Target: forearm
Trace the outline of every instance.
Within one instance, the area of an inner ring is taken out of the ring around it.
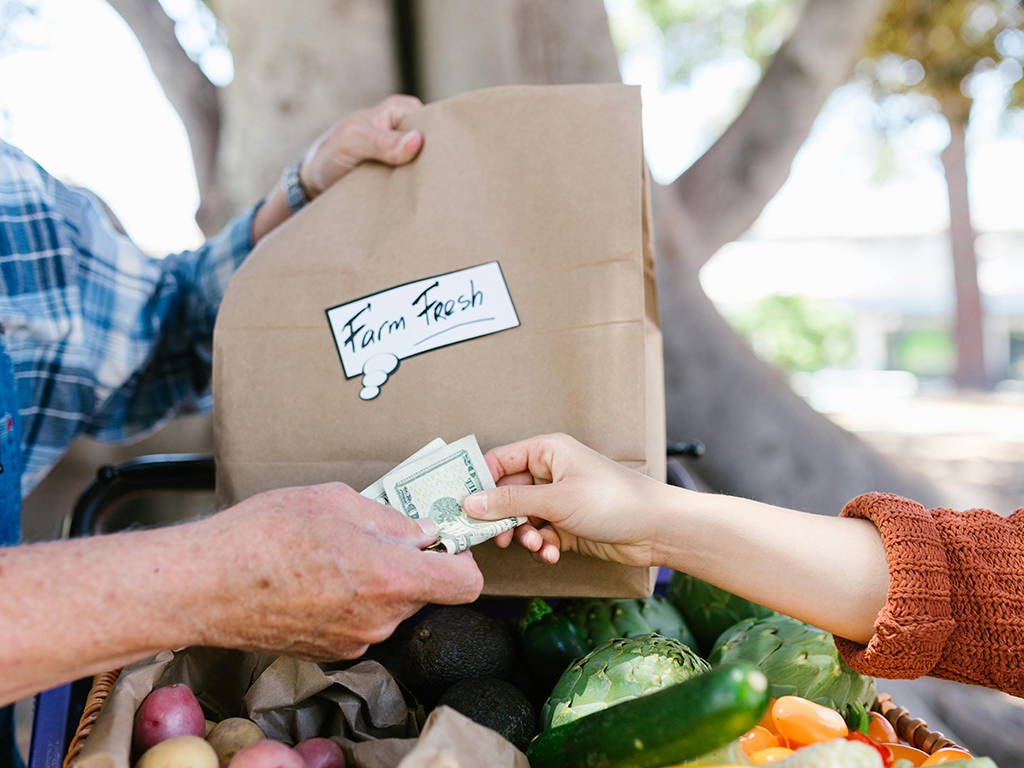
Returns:
[[[217,575],[209,568],[194,526],[181,527],[34,545],[0,550],[0,686],[0,704],[12,702],[32,693],[80,677],[116,668],[164,649],[203,642],[206,629],[201,612],[217,593]]]
[[[866,642],[874,633],[874,621],[886,603],[889,579],[885,549],[876,528],[868,521],[814,515],[733,497],[692,492],[666,487],[659,523],[657,559],[661,565],[681,570],[740,596],[792,616],[851,640]]]

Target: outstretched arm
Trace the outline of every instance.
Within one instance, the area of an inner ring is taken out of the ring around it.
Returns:
[[[556,562],[560,551],[569,550],[635,566],[665,566],[686,572],[750,600],[804,620],[838,635],[865,643],[873,634],[874,621],[885,604],[889,580],[885,551],[876,528],[870,522],[813,515],[733,497],[700,493],[665,485],[623,467],[561,434],[531,439],[492,450],[485,456],[500,488],[468,497],[464,506],[468,514],[485,520],[527,514],[532,524],[518,528],[514,536],[542,562]],[[513,537],[506,533],[498,543],[507,546]]]
[[[563,435],[552,435],[493,449],[486,456],[500,488],[468,497],[464,506],[471,516],[487,519],[530,514],[532,522],[515,530],[515,538],[541,562],[556,562],[560,551],[570,550],[636,566],[662,565],[684,571],[734,593],[832,632],[845,661],[863,673],[890,678],[908,678],[929,675],[997,688],[1018,696],[1024,695],[1024,674],[1020,673],[1019,649],[1024,643],[1024,508],[1005,519],[987,510],[926,509],[917,503],[891,494],[869,493],[848,502],[839,518],[813,515],[737,498],[698,493],[663,485],[622,467]],[[498,543],[506,547],[514,535],[510,531]]]
[[[202,521],[162,529],[0,549],[0,706],[62,682],[118,667],[167,648],[203,645],[288,654],[316,660],[358,657],[368,645],[389,637],[399,622],[427,603],[453,604],[474,601],[482,587],[482,576],[468,552],[456,556],[420,551],[436,539],[436,526],[428,530],[397,512],[366,499],[342,484],[266,492]]]

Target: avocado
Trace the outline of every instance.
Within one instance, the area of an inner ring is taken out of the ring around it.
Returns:
[[[445,607],[432,612],[414,628],[402,649],[401,664],[401,680],[420,698],[429,704],[454,683],[464,679],[485,676],[508,679],[514,671],[515,662],[513,641],[505,628],[494,619],[469,608],[459,607]]]
[[[449,688],[438,701],[438,706],[450,706],[479,724],[496,731],[524,753],[535,733],[536,715],[526,696],[510,683],[493,677],[478,677],[460,681]]]

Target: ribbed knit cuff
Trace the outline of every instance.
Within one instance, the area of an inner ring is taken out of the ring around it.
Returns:
[[[848,664],[862,673],[891,679],[916,677],[928,674],[941,659],[946,642],[955,625],[952,615],[950,573],[942,538],[931,513],[920,504],[892,494],[870,493],[855,498],[846,505],[841,516],[870,520],[878,529],[885,547],[890,579],[886,605],[874,623],[875,634],[866,646],[840,637],[835,637],[836,646]]]

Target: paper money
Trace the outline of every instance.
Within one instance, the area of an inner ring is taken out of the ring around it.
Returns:
[[[436,438],[392,469],[389,473],[406,466],[417,459],[426,456],[447,445],[442,438]],[[382,477],[362,491],[361,495],[383,504],[387,505],[388,501],[383,482],[384,477]]]
[[[457,553],[488,540],[525,522],[525,518],[508,518],[496,521],[477,521],[468,517],[462,507],[463,500],[471,493],[495,488],[493,479],[473,434],[420,458],[400,466],[384,477],[382,481],[389,504],[413,519],[430,517],[437,523],[440,533],[440,544],[448,553]]]

